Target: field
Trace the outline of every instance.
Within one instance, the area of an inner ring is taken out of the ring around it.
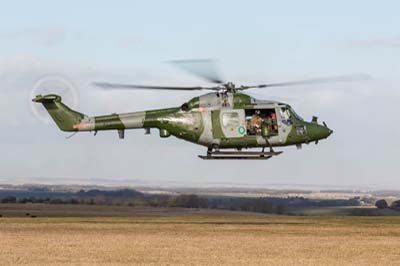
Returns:
[[[181,209],[177,208],[167,209],[95,206],[65,206],[0,204],[0,212],[3,216],[0,220],[0,265],[152,265],[349,265],[397,265],[400,260],[400,217],[366,217],[332,216],[316,217],[276,216],[237,212]],[[28,217],[27,212],[37,218]]]

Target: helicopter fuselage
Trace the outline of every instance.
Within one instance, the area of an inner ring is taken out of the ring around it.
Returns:
[[[37,96],[34,100],[43,104],[61,130],[66,131],[89,131],[118,130],[122,139],[124,130],[142,128],[148,129],[157,128],[163,138],[172,136],[210,148],[219,149],[233,148],[240,150],[244,148],[298,145],[327,138],[333,132],[324,125],[320,125],[315,118],[310,122],[303,121],[288,104],[273,101],[259,100],[242,93],[221,92],[223,93],[211,93],[196,97],[178,107],[138,112],[90,117],[74,111],[70,109],[61,102],[61,96],[55,95]]]

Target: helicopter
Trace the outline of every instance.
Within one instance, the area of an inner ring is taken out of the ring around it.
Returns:
[[[257,99],[242,92],[249,89],[260,89],[264,88],[363,80],[368,78],[364,75],[352,75],[256,85],[248,85],[236,86],[233,82],[223,82],[214,69],[209,67],[207,73],[198,70],[200,65],[204,64],[205,60],[186,61],[173,61],[181,66],[189,63],[193,66],[185,69],[215,84],[211,86],[154,86],[123,84],[102,82],[92,83],[102,89],[141,89],[191,91],[200,91],[207,90],[212,92],[195,97],[179,106],[170,108],[127,113],[96,116],[88,116],[71,109],[62,102],[62,97],[56,94],[38,95],[31,101],[42,104],[61,131],[76,133],[88,131],[95,134],[99,131],[116,130],[120,139],[124,139],[126,129],[145,129],[145,134],[150,134],[150,129],[155,128],[159,130],[159,137],[164,138],[172,136],[207,147],[206,154],[197,156],[205,160],[266,160],[279,155],[283,151],[274,151],[275,147],[289,146],[294,145],[300,150],[303,144],[315,143],[328,138],[333,132],[325,122],[319,125],[318,118],[314,116],[311,121],[305,121],[289,104],[278,101]],[[246,150],[260,147],[260,151]]]

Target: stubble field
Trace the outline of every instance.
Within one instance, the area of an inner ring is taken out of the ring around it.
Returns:
[[[0,265],[134,265],[342,265],[399,265],[400,257],[400,217],[298,217],[261,215],[237,212],[217,211],[202,211],[183,209],[116,209],[111,206],[113,215],[107,215],[108,208],[101,208],[104,217],[96,217],[96,210],[89,209],[83,217],[11,217],[26,210],[3,210],[3,218],[0,218]],[[62,208],[71,208],[60,206],[57,212],[62,213]],[[42,216],[46,216],[42,208],[42,212],[35,210]],[[56,216],[50,209],[48,216]]]

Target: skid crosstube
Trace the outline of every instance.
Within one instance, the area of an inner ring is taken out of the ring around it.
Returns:
[[[254,152],[250,151],[246,152],[240,151],[212,151],[207,154],[208,155],[202,156],[204,155],[199,155],[198,157],[204,160],[267,160],[282,153],[282,151],[277,152],[271,151],[273,152]]]

